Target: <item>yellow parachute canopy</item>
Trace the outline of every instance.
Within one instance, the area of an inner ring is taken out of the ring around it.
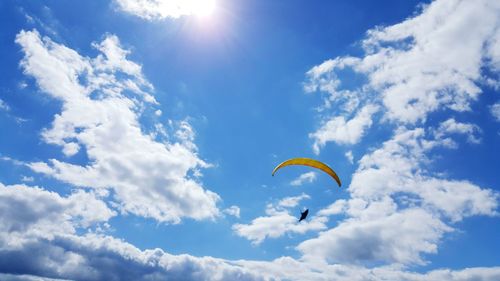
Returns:
[[[292,165],[297,165],[308,166],[319,169],[328,174],[338,183],[339,187],[341,186],[341,182],[340,179],[336,173],[327,165],[317,160],[312,159],[308,158],[293,158],[283,162],[274,168],[272,175],[273,176],[280,168]]]

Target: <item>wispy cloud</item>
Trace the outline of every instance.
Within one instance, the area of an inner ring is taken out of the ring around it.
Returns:
[[[348,159],[351,164],[355,163],[354,162],[354,158],[353,154],[351,150],[350,150],[346,152],[345,155],[347,159]]]
[[[10,111],[10,107],[1,99],[0,100],[0,111]]]
[[[235,217],[240,218],[240,208],[238,206],[234,206],[234,205],[228,208],[223,210],[224,213],[228,215],[234,216]]]
[[[478,125],[467,123],[457,122],[454,118],[450,118],[439,125],[435,132],[435,138],[442,138],[446,135],[453,134],[460,134],[467,135],[467,141],[471,143],[478,144],[481,140],[478,135],[482,132]],[[451,141],[453,140],[449,139],[451,143]]]
[[[307,182],[307,183],[311,183],[315,181],[317,177],[317,173],[315,172],[309,172],[302,174],[297,178],[290,182],[291,185],[294,186],[300,186]]]

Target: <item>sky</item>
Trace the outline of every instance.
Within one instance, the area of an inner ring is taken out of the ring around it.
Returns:
[[[0,277],[4,280],[492,280],[500,280],[500,207],[500,149],[500,1],[491,0],[377,1],[359,0],[349,1],[137,0],[69,1],[3,0],[0,5]],[[271,177],[274,166],[292,157],[309,157],[325,162],[335,170],[342,182],[341,188],[326,174],[308,167],[285,167]],[[309,209],[308,219],[297,223],[301,210]]]

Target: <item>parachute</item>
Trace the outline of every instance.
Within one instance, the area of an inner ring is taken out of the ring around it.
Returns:
[[[332,177],[337,183],[340,188],[341,184],[341,183],[340,179],[336,173],[327,165],[317,160],[312,159],[308,158],[293,158],[283,162],[274,168],[273,173],[272,171],[272,176],[280,169],[287,166],[294,165],[299,165],[312,167],[320,170],[326,173]]]

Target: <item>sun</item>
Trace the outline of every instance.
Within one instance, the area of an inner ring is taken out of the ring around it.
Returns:
[[[215,10],[216,6],[216,0],[186,0],[186,3],[191,14],[192,14],[199,17],[203,17],[203,18],[211,16]]]

